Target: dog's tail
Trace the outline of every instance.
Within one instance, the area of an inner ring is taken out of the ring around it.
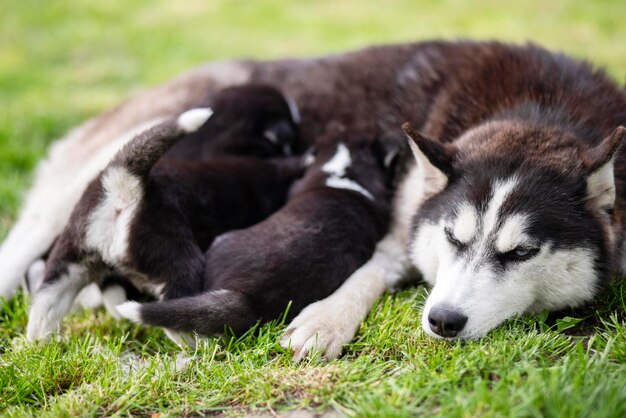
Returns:
[[[156,162],[176,143],[185,135],[197,131],[209,118],[213,113],[210,108],[194,108],[183,113],[175,119],[171,119],[161,123],[141,133],[123,147],[115,156],[108,165],[105,172],[114,167],[121,167],[127,170],[132,174],[142,178],[146,177]]]
[[[163,327],[172,330],[188,332],[195,332],[199,334],[208,336],[223,333],[227,327],[236,333],[242,333],[255,324],[258,319],[244,295],[238,292],[224,289],[208,292],[198,295],[158,302],[143,304],[131,301],[119,305],[115,308],[121,316],[137,323]]]

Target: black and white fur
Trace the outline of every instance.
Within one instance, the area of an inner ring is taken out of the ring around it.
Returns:
[[[433,42],[376,47],[327,57],[266,62],[244,61],[208,64],[141,95],[88,122],[54,146],[47,161],[41,167],[20,217],[0,251],[0,294],[10,294],[17,280],[32,260],[44,253],[64,226],[74,205],[87,184],[132,135],[159,120],[176,114],[199,103],[207,91],[217,91],[225,86],[253,82],[269,83],[287,93],[300,107],[302,140],[312,144],[319,135],[332,129],[349,130],[358,125],[371,138],[400,133],[402,123],[408,120],[435,143],[454,144],[462,152],[451,159],[438,159],[421,140],[416,164],[410,164],[395,188],[391,226],[370,260],[350,276],[332,295],[307,307],[293,320],[287,331],[296,359],[305,355],[315,346],[331,358],[339,355],[342,345],[350,341],[377,297],[423,266],[413,248],[420,239],[422,224],[413,221],[422,204],[443,192],[444,197],[473,173],[456,169],[456,157],[473,152],[480,161],[471,168],[475,174],[490,167],[495,156],[520,157],[530,167],[544,170],[554,162],[562,162],[560,169],[550,168],[555,177],[555,190],[564,186],[562,175],[569,173],[576,177],[578,196],[594,202],[593,196],[609,196],[610,165],[602,165],[604,176],[594,176],[593,164],[603,159],[588,153],[620,125],[626,124],[626,93],[607,76],[587,63],[532,45],[513,45],[494,42]],[[607,254],[611,268],[606,270],[595,268],[587,281],[604,284],[620,264],[623,241],[623,204],[626,161],[621,151],[614,155],[615,208],[592,215],[603,232],[604,247],[583,243],[595,254]],[[551,140],[569,136],[568,156],[545,151],[561,147]],[[492,179],[505,183],[515,169],[497,170],[504,177]],[[547,140],[544,145],[536,141],[534,151],[525,145],[534,137]],[[534,129],[520,132],[509,123],[517,123]],[[443,223],[434,236],[447,239]],[[440,211],[441,220],[454,221],[445,210]],[[438,278],[433,264],[425,277]],[[485,186],[487,196],[496,190],[495,183]],[[438,259],[434,244],[425,246]],[[57,195],[49,191],[65,188],[68,192]],[[563,298],[563,304],[582,301]],[[545,252],[551,259],[562,253]],[[521,177],[518,185],[526,185],[526,177]],[[436,281],[433,295],[438,293]],[[531,184],[539,179],[529,178]]]
[[[26,334],[30,341],[43,338],[56,329],[73,302],[77,292],[90,283],[98,283],[111,274],[121,275],[132,282],[135,287],[156,297],[168,299],[194,294],[202,291],[203,255],[215,236],[228,230],[252,225],[272,213],[285,202],[291,182],[302,173],[302,168],[298,158],[276,161],[232,157],[205,162],[157,161],[178,140],[203,125],[213,113],[208,107],[188,110],[176,119],[164,122],[138,136],[121,150],[103,172],[90,184],[77,205],[64,232],[59,236],[48,258],[43,283],[34,298]]]
[[[288,318],[292,318],[308,305],[329,295],[352,273],[371,256],[377,242],[387,229],[390,205],[388,185],[392,178],[390,165],[397,150],[381,148],[379,142],[354,141],[321,147],[314,155],[308,154],[310,166],[305,177],[298,181],[291,190],[289,202],[280,212],[249,228],[230,232],[218,237],[207,253],[203,293],[183,298],[146,304],[128,302],[117,308],[121,315],[137,322],[165,327],[170,330],[192,332],[207,335],[219,334],[228,326],[238,333],[245,331],[259,320],[266,321],[280,317],[290,304]]]

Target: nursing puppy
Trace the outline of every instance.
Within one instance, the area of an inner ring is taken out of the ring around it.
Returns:
[[[204,160],[224,155],[253,156],[264,158],[292,155],[303,151],[303,145],[299,140],[299,130],[300,116],[297,108],[293,102],[272,86],[252,83],[244,85],[225,88],[213,95],[209,95],[198,107],[209,107],[213,112],[212,118],[195,132],[190,133],[178,142],[164,155],[164,159]]]
[[[40,339],[56,329],[80,290],[89,283],[97,283],[107,276],[118,274],[130,280],[135,287],[156,297],[167,299],[195,294],[203,290],[204,252],[216,236],[225,231],[248,226],[262,220],[281,206],[286,199],[290,184],[303,171],[298,158],[271,161],[248,158],[233,158],[204,162],[164,161],[155,164],[174,143],[186,134],[196,131],[211,115],[211,109],[199,108],[185,112],[176,119],[167,121],[141,134],[122,149],[102,173],[90,184],[76,207],[65,230],[56,241],[48,259],[43,284],[35,295],[30,312],[27,334],[29,340]]]
[[[251,228],[229,232],[217,238],[207,253],[203,294],[184,298],[146,304],[128,302],[118,307],[119,314],[136,322],[207,335],[222,333],[226,326],[238,333],[243,332],[259,320],[267,321],[279,317],[291,302],[288,317],[292,318],[309,304],[329,295],[353,272],[371,256],[376,244],[388,227],[390,200],[388,189],[393,170],[391,166],[395,151],[389,148],[385,159],[385,151],[378,142],[351,141],[321,147],[305,176],[294,185],[287,205],[279,212]]]

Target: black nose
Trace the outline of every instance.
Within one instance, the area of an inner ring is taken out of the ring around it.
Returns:
[[[454,337],[463,329],[468,320],[467,316],[460,313],[445,305],[435,305],[430,311],[428,318],[429,324],[432,331],[440,336],[449,338]]]

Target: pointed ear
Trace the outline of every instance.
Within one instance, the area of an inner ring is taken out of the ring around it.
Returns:
[[[614,164],[616,153],[620,146],[623,139],[626,135],[626,128],[622,127],[618,127],[614,132],[595,147],[582,153],[583,166],[587,169],[587,203],[591,208],[601,210],[609,210],[613,208],[615,201],[616,194],[615,189]]]
[[[406,122],[402,127],[409,139],[409,144],[417,163],[427,169],[434,169],[449,179],[453,173],[453,168],[452,164],[456,154],[457,150],[455,146],[449,144],[445,144],[437,140],[426,137],[413,129],[410,123]]]

